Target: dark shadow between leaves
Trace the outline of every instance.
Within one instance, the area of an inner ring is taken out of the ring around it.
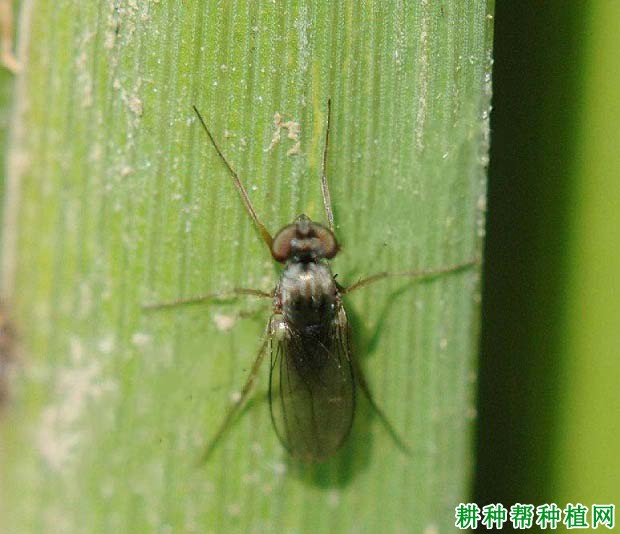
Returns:
[[[473,500],[481,506],[501,502],[508,506],[517,502],[540,503],[553,501],[552,472],[554,460],[554,436],[558,435],[559,376],[562,365],[562,321],[565,308],[568,238],[575,185],[565,178],[572,175],[579,124],[578,113],[583,71],[583,41],[587,38],[590,3],[551,1],[497,2],[494,53],[495,58],[491,153],[480,365],[476,479]]]

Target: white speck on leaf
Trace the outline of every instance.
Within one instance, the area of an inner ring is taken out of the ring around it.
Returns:
[[[333,490],[329,492],[327,500],[329,508],[335,508],[339,505],[340,501],[340,492],[336,490]]]
[[[231,315],[217,314],[213,314],[213,320],[215,324],[217,329],[221,331],[228,331],[232,329],[236,321],[235,317]]]
[[[300,153],[300,143],[301,127],[300,123],[292,120],[284,121],[283,119],[284,115],[277,112],[274,113],[274,120],[275,130],[270,145],[265,150],[265,152],[269,152],[280,142],[283,129],[287,131],[287,139],[295,141],[294,145],[287,153],[287,155],[292,155]]]
[[[87,355],[82,341],[73,337],[69,342],[69,362],[58,373],[54,386],[53,401],[43,410],[37,438],[37,444],[41,454],[49,466],[56,471],[68,467],[74,458],[75,452],[85,437],[79,425],[81,419],[86,413],[89,404],[116,390],[114,383],[103,378],[101,365],[98,359],[91,354]]]
[[[115,339],[111,335],[100,340],[98,346],[99,351],[105,354],[109,354],[112,353],[115,347]]]
[[[287,156],[297,155],[301,154],[301,146],[300,141],[297,141],[292,148],[290,148],[287,152]]]
[[[416,121],[416,147],[421,151],[424,147],[424,134],[428,103],[429,71],[429,59],[430,53],[428,40],[429,30],[429,23],[428,0],[422,0],[422,10],[420,34],[419,40],[420,48],[417,62],[419,71],[418,80],[418,95]]]
[[[131,342],[134,346],[139,347],[144,347],[150,344],[152,340],[151,335],[143,332],[135,332],[131,338]]]
[[[275,475],[280,476],[284,475],[286,471],[286,466],[283,462],[278,462],[273,465],[273,471]]]

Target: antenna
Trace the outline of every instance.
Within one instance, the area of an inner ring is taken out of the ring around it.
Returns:
[[[247,212],[260,232],[262,238],[268,247],[271,253],[273,238],[262,222],[260,221],[244,187],[238,175],[233,169],[226,159],[208,128],[203,118],[194,104],[193,108],[201,124],[217,153],[227,168],[233,180],[233,182],[240,195]]]

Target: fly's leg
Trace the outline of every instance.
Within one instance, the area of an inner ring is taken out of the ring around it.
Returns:
[[[321,184],[324,203],[329,228],[333,233],[334,229],[334,218],[331,203],[331,198],[327,180],[327,164],[328,148],[330,127],[331,109],[331,100],[328,98],[327,107],[327,112],[325,142],[322,161],[322,173]]]
[[[375,401],[369,387],[361,367],[355,358],[351,358],[355,376],[361,390],[368,401],[372,409],[378,417],[387,432],[396,445],[402,452],[408,456],[412,455],[411,449],[395,429],[383,411]]]
[[[208,444],[201,458],[201,463],[205,463],[210,457],[214,450],[247,399],[251,391],[254,382],[257,376],[264,358],[268,340],[268,335],[265,335],[253,365],[244,385],[238,397],[228,411],[218,429]]]
[[[242,295],[248,295],[263,298],[273,298],[273,293],[270,293],[256,289],[246,288],[234,288],[233,290],[224,292],[218,292],[191,297],[178,299],[166,302],[145,304],[141,307],[147,311],[152,311],[168,309],[184,306],[204,304],[214,301],[224,301]]]
[[[201,458],[201,463],[206,462],[233,420],[247,399],[260,368],[264,357],[268,339],[268,336],[264,336],[262,343],[247,379],[238,397],[228,411],[218,430],[207,446]],[[214,293],[171,301],[144,305],[143,310],[152,311],[174,308],[180,306],[202,304],[213,301],[229,299],[241,295],[248,295],[266,298],[272,298],[274,293],[268,293],[260,290],[247,288],[235,288],[231,291]],[[271,329],[271,322],[269,323],[268,333]]]
[[[227,160],[219,147],[196,106],[192,106],[203,128],[211,142],[215,150],[225,165],[231,176],[235,187],[239,193],[245,208],[250,217],[259,231],[263,240],[271,253],[273,238],[259,218],[239,177]]]
[[[14,20],[11,0],[0,0],[0,60],[5,67],[13,73],[17,73],[20,69],[20,64],[13,52],[13,46]]]
[[[341,290],[343,294],[349,294],[383,279],[394,277],[404,277],[414,280],[418,280],[432,278],[442,275],[459,272],[465,270],[478,264],[479,260],[475,259],[442,268],[416,271],[392,272],[381,272],[361,280]]]
[[[381,272],[363,279],[348,287],[345,288],[338,286],[342,294],[348,294],[384,279],[392,277],[405,277],[414,280],[419,280],[462,271],[478,264],[479,260],[476,259],[443,268],[415,271],[393,272]],[[371,407],[394,442],[401,451],[410,456],[411,450],[404,440],[400,436],[394,428],[385,414],[375,401],[360,365],[355,358],[352,358],[352,363],[357,381],[364,395],[367,399]]]

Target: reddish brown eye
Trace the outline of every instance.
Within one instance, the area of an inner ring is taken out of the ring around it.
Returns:
[[[279,262],[285,262],[291,254],[291,242],[297,235],[296,224],[292,224],[287,226],[286,226],[279,231],[274,238],[271,249],[271,252],[274,259]]]
[[[333,233],[328,229],[318,224],[313,223],[313,227],[316,238],[321,241],[322,249],[322,257],[327,259],[331,259],[336,256],[339,249],[337,242]]]

